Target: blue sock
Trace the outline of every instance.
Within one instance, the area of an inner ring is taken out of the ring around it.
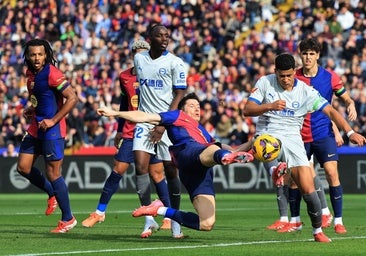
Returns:
[[[341,185],[340,185],[336,187],[329,186],[329,190],[330,198],[332,206],[334,212],[334,216],[335,218],[340,217],[342,217],[343,199],[343,190]]]
[[[56,181],[51,182],[56,198],[62,213],[62,217],[61,220],[63,221],[67,221],[71,220],[73,216],[72,216],[69,199],[68,190],[68,189],[65,182],[63,177],[62,176],[55,180]]]
[[[213,157],[215,162],[221,165],[222,164],[221,160],[223,157],[225,155],[229,153],[230,153],[232,152],[227,150],[221,149],[220,149],[215,152]]]
[[[158,183],[155,183],[156,190],[160,200],[162,201],[165,207],[171,207],[169,196],[168,186],[165,177],[163,180]]]
[[[102,211],[100,212],[105,212],[108,204],[113,194],[117,191],[119,184],[120,181],[122,177],[120,174],[114,171],[112,171],[105,183],[101,194],[97,208],[97,210]]]
[[[48,179],[46,179],[44,175],[35,167],[32,167],[31,172],[28,174],[26,174],[19,172],[23,177],[27,178],[30,182],[32,184],[39,188],[47,193],[49,197],[54,196],[54,191],[52,186]]]
[[[295,189],[289,188],[288,192],[289,194],[289,203],[291,215],[291,217],[295,217],[300,216],[300,206],[302,197],[301,193],[299,189]]]
[[[200,230],[200,225],[199,227],[200,220],[199,222],[199,217],[197,214],[190,212],[185,212],[171,208],[168,208],[166,212],[165,217],[169,218],[175,221],[181,225],[192,229],[199,230]]]

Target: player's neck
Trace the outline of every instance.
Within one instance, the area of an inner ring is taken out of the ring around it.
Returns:
[[[307,77],[315,77],[317,75],[318,71],[318,67],[317,65],[312,68],[310,69],[307,69],[303,67],[302,70],[304,76]]]

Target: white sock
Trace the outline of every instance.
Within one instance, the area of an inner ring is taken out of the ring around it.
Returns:
[[[289,222],[288,216],[281,216],[280,219],[281,222]]]
[[[340,224],[343,225],[343,222],[342,217],[336,217],[338,218],[334,218],[334,225]]]
[[[96,210],[95,212],[99,215],[104,215],[106,213],[99,210]]]
[[[329,215],[330,213],[330,211],[328,207],[324,208],[322,210],[322,215]]]
[[[161,216],[165,216],[166,212],[168,208],[166,207],[159,207],[157,213],[157,214]]]
[[[313,235],[323,232],[321,227],[319,228],[313,228]]]

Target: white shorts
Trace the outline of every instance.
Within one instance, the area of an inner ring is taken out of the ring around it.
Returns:
[[[151,143],[150,138],[150,131],[155,126],[147,123],[137,123],[135,129],[133,143],[133,151],[143,151],[155,155],[157,159],[165,161],[171,161],[171,157],[169,152],[169,148],[172,144],[167,135],[167,132],[165,131],[162,137],[160,142],[156,144]]]
[[[300,135],[299,133],[299,136],[293,135],[292,134],[285,137],[281,136],[274,136],[280,139],[282,143],[282,149],[281,156],[283,159],[287,164],[288,168],[300,166],[310,166],[309,163],[304,145],[304,144]]]

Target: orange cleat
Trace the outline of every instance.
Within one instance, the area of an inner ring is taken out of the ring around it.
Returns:
[[[287,172],[287,164],[285,162],[281,162],[275,169],[272,174],[272,179],[273,183],[276,187],[280,187],[284,185],[284,177],[283,177]]]
[[[68,221],[60,221],[59,220],[58,225],[55,229],[51,230],[51,233],[65,233],[72,229],[72,228],[76,226],[77,222],[75,218],[76,217],[72,217],[72,219]]]
[[[233,163],[247,163],[253,161],[254,159],[253,155],[247,152],[241,152],[237,151],[239,152],[234,152],[224,155],[221,161],[223,165],[227,165]]]
[[[171,228],[171,220],[168,218],[164,218],[163,221],[163,223],[160,227],[161,230],[170,230]]]
[[[46,214],[47,216],[52,214],[56,209],[58,205],[57,201],[55,196],[52,196],[48,198],[47,203],[47,205],[48,203],[47,208],[45,212],[45,216]]]
[[[142,206],[134,211],[133,211],[132,215],[133,217],[148,216],[157,216],[157,212],[160,207],[164,207],[163,203],[158,199],[154,201],[149,205],[147,206]]]
[[[292,232],[296,231],[300,231],[302,228],[302,224],[304,223],[300,222],[298,222],[292,223],[290,222],[288,223],[283,227],[277,230],[277,232],[282,233]]]
[[[94,212],[90,214],[88,218],[87,218],[83,221],[82,222],[82,226],[87,227],[92,227],[97,223],[99,223],[104,222],[105,218],[105,214],[101,215],[97,214],[98,213]]]
[[[322,217],[322,228],[325,228],[330,227],[332,222],[333,218],[332,214],[323,214]]]
[[[278,220],[277,219],[274,223],[266,227],[267,229],[272,230],[277,230],[282,228],[287,224],[289,223],[287,222]]]
[[[344,225],[340,224],[336,224],[334,228],[335,229],[335,233],[339,234],[343,234],[347,233],[347,231]]]
[[[313,235],[314,236],[314,240],[317,242],[320,242],[327,243],[331,242],[331,239],[326,236],[323,232],[318,233]]]

